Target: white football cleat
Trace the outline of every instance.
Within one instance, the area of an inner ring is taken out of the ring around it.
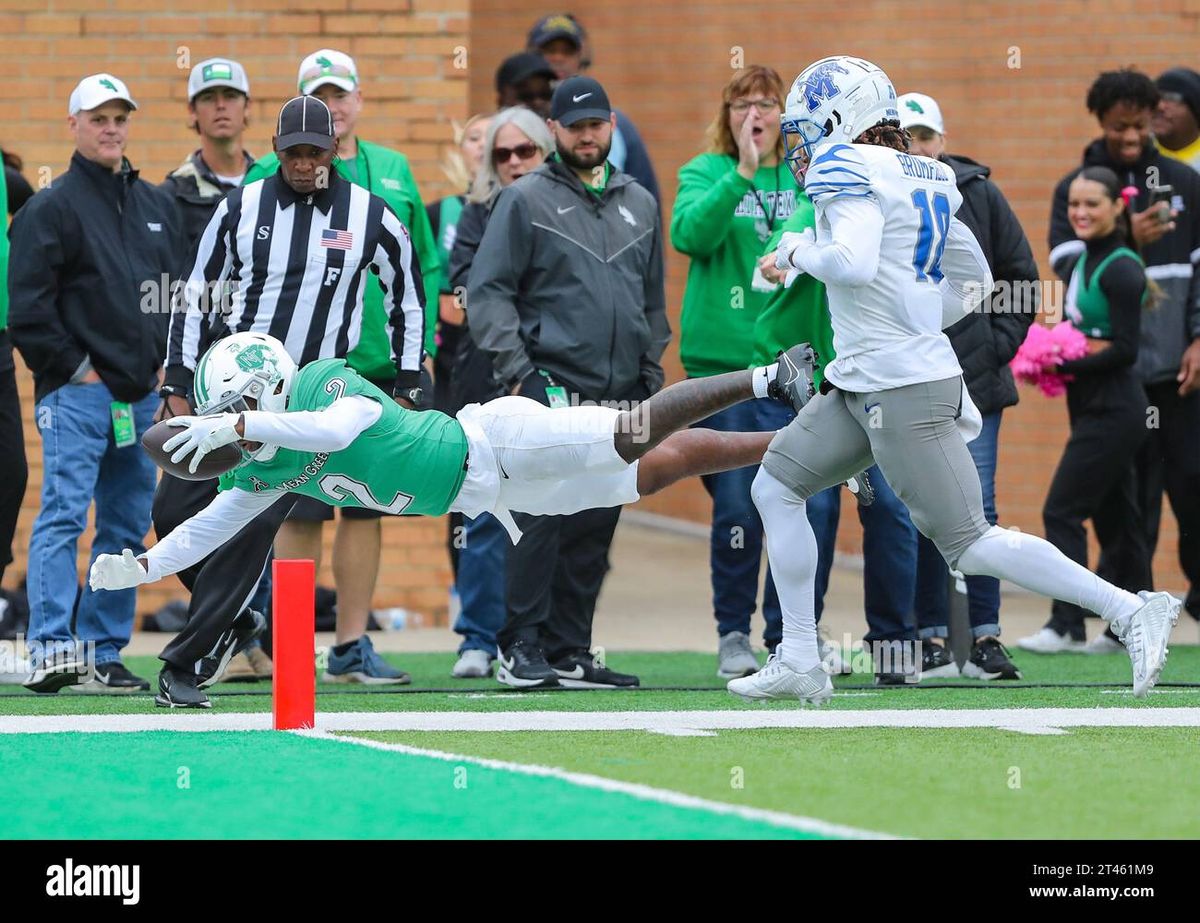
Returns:
[[[821,663],[804,673],[798,673],[785,665],[778,656],[773,655],[764,667],[752,676],[731,680],[727,685],[728,691],[748,700],[757,700],[777,698],[797,698],[805,704],[822,705],[828,702],[833,693],[832,681]]]
[[[1165,664],[1168,651],[1167,645],[1172,627],[1177,623],[1182,601],[1164,592],[1140,591],[1138,596],[1145,601],[1144,605],[1127,618],[1115,620],[1111,623],[1114,633],[1122,640],[1129,654],[1133,669],[1133,693],[1136,698],[1144,698],[1157,681]]]

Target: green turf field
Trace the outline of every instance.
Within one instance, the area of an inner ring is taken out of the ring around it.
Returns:
[[[840,677],[834,703],[816,711],[781,702],[752,705],[726,694],[710,654],[609,654],[612,666],[640,674],[645,690],[514,692],[490,680],[452,681],[452,654],[387,655],[413,675],[413,685],[394,692],[319,686],[319,731],[303,734],[227,729],[229,720],[266,726],[270,684],[216,686],[212,711],[179,713],[155,708],[149,696],[36,695],[0,686],[0,771],[9,789],[23,792],[17,808],[0,816],[0,838],[70,837],[515,837],[751,838],[844,836],[1141,838],[1200,836],[1200,818],[1186,806],[1200,802],[1200,778],[1181,769],[1194,763],[1200,727],[1200,647],[1175,646],[1160,686],[1143,702],[1129,696],[1129,664],[1125,655],[1014,655],[1026,677],[1020,683],[943,682],[876,690],[862,674]],[[157,660],[129,658],[132,670],[153,677]],[[206,730],[137,729],[149,719]],[[24,733],[53,720],[57,733]],[[120,726],[86,734],[92,721]]]

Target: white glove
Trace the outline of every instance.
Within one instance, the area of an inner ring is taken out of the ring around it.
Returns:
[[[89,584],[92,591],[105,590],[119,590],[134,587],[151,581],[147,571],[138,561],[130,549],[125,549],[121,555],[107,554],[100,554],[92,565],[89,577]]]
[[[776,252],[776,268],[804,271],[794,260],[797,250],[809,248],[815,244],[815,232],[813,228],[807,228],[801,232],[784,232],[781,236]]]
[[[220,447],[237,442],[243,438],[235,430],[240,414],[235,413],[224,413],[207,416],[179,416],[171,418],[167,421],[169,425],[185,428],[163,444],[163,450],[169,452],[175,450],[171,457],[173,463],[178,464],[191,453],[195,452],[188,466],[191,473],[195,473],[201,460],[209,453]]]

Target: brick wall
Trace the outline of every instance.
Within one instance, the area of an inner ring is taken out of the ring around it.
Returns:
[[[836,5],[798,0],[786,4],[697,0],[685,4],[612,0],[586,9],[573,8],[589,32],[593,49],[593,74],[604,83],[612,101],[635,121],[652,154],[669,216],[679,166],[703,149],[703,131],[715,112],[735,58],[776,67],[787,84],[807,63],[832,53],[860,54],[885,68],[899,92],[920,91],[937,97],[946,120],[949,150],[986,163],[1013,206],[1032,243],[1043,277],[1048,277],[1046,234],[1051,193],[1057,180],[1079,161],[1081,149],[1098,131],[1084,104],[1087,86],[1101,70],[1134,64],[1154,76],[1170,66],[1195,62],[1200,32],[1200,6],[1185,0],[1063,0],[1057,3],[1016,0],[1000,5],[924,0],[880,0]],[[1040,507],[1066,437],[1066,405],[1023,389],[1021,405],[1007,413],[1002,428],[998,503],[1003,523],[1041,534]],[[471,18],[471,108],[493,105],[492,74],[497,63],[522,45],[529,26],[551,8],[535,0],[475,0]],[[692,481],[642,503],[648,509],[705,522],[711,506],[699,484]],[[1184,586],[1177,567],[1175,520],[1166,514],[1156,564],[1157,579],[1177,588]],[[676,331],[688,259],[668,248],[668,303]],[[856,517],[846,516],[839,546],[853,552],[862,546]],[[668,381],[682,377],[676,342],[667,353]]]
[[[3,0],[0,4],[0,30],[7,55],[23,63],[10,79],[9,94],[0,104],[0,144],[24,157],[26,177],[34,184],[67,168],[72,146],[66,123],[67,98],[80,77],[106,70],[125,80],[140,108],[133,118],[127,154],[145,178],[157,183],[198,145],[186,126],[186,81],[191,64],[213,55],[233,56],[245,65],[251,83],[253,106],[246,147],[255,155],[269,151],[274,118],[281,103],[295,94],[296,69],[305,55],[327,45],[355,56],[364,84],[365,105],[359,125],[360,136],[405,151],[426,200],[452,192],[438,165],[451,134],[449,119],[462,119],[466,110],[466,71],[455,67],[455,50],[466,45],[468,0],[204,0]],[[445,520],[391,519],[384,522],[384,560],[375,602],[379,605],[402,605],[444,618],[450,576],[444,547]],[[31,478],[14,548],[16,562],[5,577],[7,585],[16,585],[24,574],[30,533],[39,504],[41,451],[33,420],[32,380],[17,358]],[[139,611],[149,612],[183,591],[173,579],[140,591]],[[323,583],[333,585],[328,560],[333,528],[328,528]],[[79,548],[81,573],[89,553],[90,532]]]

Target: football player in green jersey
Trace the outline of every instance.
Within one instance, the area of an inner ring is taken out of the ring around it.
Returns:
[[[168,421],[181,432],[162,445],[177,465],[187,460],[192,472],[208,452],[236,442],[243,458],[223,479],[225,487],[209,505],[136,559],[132,551],[98,556],[89,575],[92,589],[117,590],[159,580],[203,558],[285,493],[305,494],[339,506],[358,506],[399,514],[439,516],[454,509],[472,517],[489,510],[504,523],[515,543],[520,537],[509,510],[550,516],[633,502],[683,478],[759,463],[773,433],[726,433],[685,427],[731,404],[767,395],[801,406],[811,395],[811,367],[805,365],[806,343],[787,351],[771,366],[679,382],[630,409],[584,405],[552,409],[527,398],[511,396],[465,407],[455,419],[435,411],[409,412],[338,359],[318,360],[298,370],[283,343],[265,334],[245,332],[218,341],[197,361],[195,380],[198,416],[177,416]]]

